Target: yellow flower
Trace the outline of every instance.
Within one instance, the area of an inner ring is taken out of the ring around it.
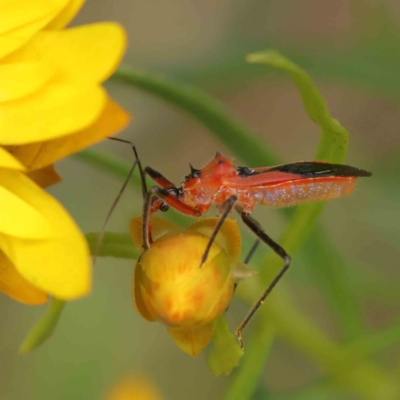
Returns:
[[[146,376],[142,375],[131,374],[120,380],[111,390],[106,397],[106,400],[162,400],[163,398],[154,385],[149,380]]]
[[[148,251],[144,252],[136,264],[133,285],[133,295],[136,308],[141,315],[149,321],[158,321],[166,325],[172,338],[181,349],[192,356],[196,356],[210,341],[214,333],[216,325],[216,318],[226,310],[233,295],[234,277],[234,268],[238,261],[241,244],[240,233],[235,221],[226,220],[211,248],[206,262],[200,267],[200,261],[211,235],[219,218],[209,218],[193,224],[185,229],[162,219],[153,217],[151,221],[152,233],[154,241]],[[131,220],[131,233],[135,246],[141,247],[141,217]]]
[[[149,381],[147,377],[140,375],[132,374],[120,380],[115,386],[109,393],[106,397],[106,400],[162,400],[162,397],[157,390],[153,384]]]
[[[77,225],[59,203],[41,189],[60,180],[52,165],[56,161],[122,129],[129,120],[129,115],[108,97],[101,84],[116,68],[124,52],[126,42],[124,30],[116,23],[100,23],[67,29],[63,29],[81,8],[83,0],[0,0],[0,217],[0,290],[17,300],[30,304],[39,304],[45,302],[48,294],[63,300],[70,300],[89,293],[91,283],[91,273],[88,246]]]

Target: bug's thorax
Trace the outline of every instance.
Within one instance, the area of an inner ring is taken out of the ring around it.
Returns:
[[[191,166],[191,172],[185,179],[185,181],[182,185],[183,195],[185,203],[193,206],[200,205],[211,205],[214,201],[215,196],[223,189],[223,185],[222,181],[224,176],[236,170],[236,168],[230,160],[217,153],[214,159],[201,170],[197,170]]]

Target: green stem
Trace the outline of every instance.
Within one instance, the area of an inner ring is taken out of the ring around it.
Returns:
[[[243,161],[250,165],[259,166],[272,165],[276,164],[279,159],[272,149],[266,146],[265,142],[258,137],[258,135],[247,127],[232,113],[225,108],[221,103],[202,91],[191,86],[174,82],[168,79],[140,72],[128,66],[122,66],[114,73],[113,78],[126,82],[155,95],[191,114],[227,145],[229,146],[234,153],[239,155]]]
[[[380,332],[372,333],[368,334],[353,342],[349,347],[350,350],[357,354],[361,356],[368,356],[372,354],[376,353],[389,347],[400,343],[400,322]]]
[[[328,338],[318,327],[297,308],[283,288],[283,284],[275,291],[265,306],[266,312],[263,317],[274,324],[277,333],[312,360],[339,386],[353,392],[365,400],[383,399],[388,400],[397,400],[400,395],[400,387],[395,376],[372,363],[353,351],[346,348]],[[242,290],[238,293],[247,301],[252,304],[257,300],[257,293],[262,292],[264,287],[260,282],[254,282],[246,281],[247,290]],[[253,369],[253,373],[259,373]]]
[[[51,305],[44,317],[38,321],[35,325],[31,330],[22,344],[20,348],[20,353],[25,353],[29,352],[33,350],[39,346],[51,336],[57,324],[62,311],[65,305],[65,301],[60,300],[53,298]]]
[[[100,249],[98,249],[98,254],[95,256],[106,257],[111,257],[129,259],[137,259],[140,255],[141,251],[140,251],[134,247],[131,236],[129,234],[117,233],[106,232],[103,237]],[[92,255],[96,255],[93,253],[97,250],[96,246],[98,241],[99,233],[89,233],[85,235]]]
[[[256,388],[265,363],[265,361],[271,349],[274,336],[274,329],[272,324],[265,318],[259,318],[256,325],[254,334],[246,346],[244,356],[242,360],[241,367],[238,371],[223,400],[239,400],[251,398]],[[264,308],[260,314],[266,314],[266,308]]]

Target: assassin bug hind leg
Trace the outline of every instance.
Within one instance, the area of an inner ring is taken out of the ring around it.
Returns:
[[[278,274],[270,284],[248,314],[240,325],[236,330],[236,334],[240,345],[243,350],[243,343],[242,332],[258,309],[264,302],[266,298],[282,277],[288,269],[290,265],[291,258],[282,247],[270,238],[262,229],[258,223],[246,213],[237,208],[237,210],[241,215],[243,221],[253,232],[261,241],[265,243],[278,255],[283,259],[285,263],[283,267]]]

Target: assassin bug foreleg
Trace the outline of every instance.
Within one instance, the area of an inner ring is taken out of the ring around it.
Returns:
[[[263,294],[236,331],[240,344],[242,345],[241,332],[268,295],[290,266],[290,257],[283,248],[268,236],[261,227],[250,215],[257,204],[279,207],[292,206],[313,201],[323,201],[347,195],[354,189],[356,178],[371,176],[370,172],[349,166],[316,161],[295,163],[273,167],[255,168],[237,167],[228,159],[217,153],[214,159],[201,170],[196,169],[190,164],[191,171],[179,188],[151,167],[142,168],[135,149],[136,162],[141,170],[143,195],[145,199],[143,213],[143,241],[145,250],[149,249],[151,238],[150,215],[159,210],[166,211],[169,206],[187,215],[199,218],[206,213],[212,205],[216,205],[220,213],[220,218],[200,261],[200,267],[206,261],[209,250],[223,223],[233,208],[240,214],[243,221],[256,236],[284,260],[284,266]],[[147,191],[144,177],[147,173],[158,185]]]

